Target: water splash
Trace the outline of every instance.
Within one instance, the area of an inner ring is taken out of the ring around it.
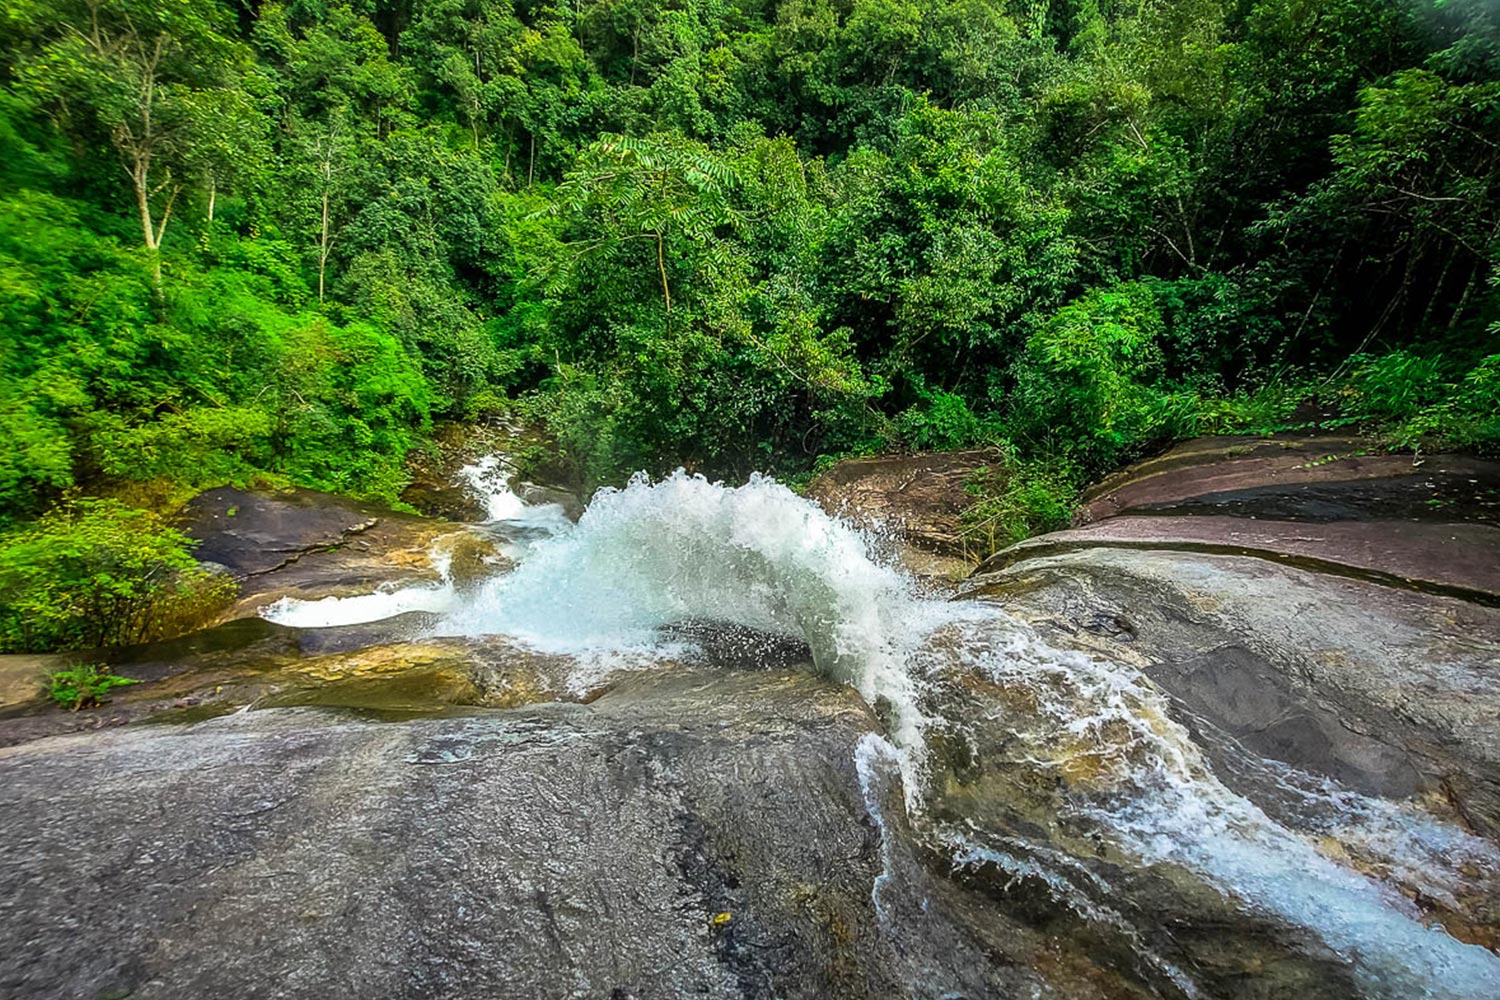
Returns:
[[[1062,790],[1048,805],[1055,816],[1088,828],[1139,863],[1182,865],[1250,909],[1311,930],[1350,964],[1370,994],[1393,997],[1492,997],[1500,994],[1500,958],[1423,925],[1414,907],[1396,892],[1318,852],[1313,834],[1360,829],[1388,855],[1412,868],[1448,862],[1451,854],[1421,846],[1462,844],[1462,835],[1437,833],[1442,824],[1409,822],[1402,811],[1336,788],[1323,794],[1333,817],[1322,832],[1287,828],[1221,783],[1188,732],[1170,716],[1165,699],[1137,669],[1052,647],[1027,627],[990,605],[922,599],[902,574],[876,560],[866,536],[766,478],[732,489],[679,473],[655,484],[639,476],[625,489],[601,491],[574,530],[543,542],[511,575],[490,581],[473,601],[448,616],[441,630],[457,634],[503,633],[549,651],[606,655],[658,651],[664,625],[714,618],[805,639],[820,672],[850,684],[887,717],[889,741],[865,740],[854,763],[867,796],[888,753],[895,752],[919,826],[928,733],[967,728],[989,755],[980,766],[1039,776],[1036,786]],[[968,831],[953,853],[958,864],[1013,861],[999,832]],[[968,715],[953,717],[942,698],[968,699]],[[879,906],[889,888],[888,863],[872,890]]]
[[[920,752],[922,720],[913,679],[904,666],[912,643],[921,639],[909,629],[931,602],[917,602],[901,573],[872,559],[864,536],[772,480],[754,476],[744,487],[727,488],[681,472],[657,483],[638,476],[625,490],[600,490],[574,529],[541,546],[511,574],[489,582],[468,606],[450,616],[442,629],[457,634],[504,633],[548,651],[582,655],[623,648],[652,649],[663,626],[690,620],[717,619],[806,640],[819,671],[853,686],[873,705],[889,706],[894,738],[910,752]]]
[[[320,628],[355,625],[378,621],[411,612],[447,613],[459,605],[459,597],[450,581],[445,580],[439,583],[401,586],[381,589],[373,593],[343,597],[330,597],[313,600],[284,597],[260,609],[259,615],[275,623],[296,628]]]

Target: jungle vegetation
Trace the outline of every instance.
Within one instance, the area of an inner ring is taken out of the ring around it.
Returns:
[[[975,518],[999,542],[1058,523],[1082,482],[1191,433],[1345,425],[1371,430],[1389,447],[1500,449],[1500,5],[1491,0],[176,0],[0,0],[0,606],[0,647],[34,648],[95,642],[87,613],[58,609],[69,573],[128,605],[144,586],[196,601],[185,541],[158,519],[195,489],[226,483],[292,483],[394,503],[435,421],[519,417],[544,427],[557,445],[548,459],[583,488],[678,466],[732,479],[760,469],[794,480],[847,453],[996,445],[1010,471],[983,488]]]

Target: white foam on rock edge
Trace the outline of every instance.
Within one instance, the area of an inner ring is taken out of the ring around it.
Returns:
[[[1170,717],[1165,700],[1136,668],[1052,647],[1027,627],[992,606],[922,599],[901,573],[876,561],[863,534],[771,480],[757,476],[738,488],[679,473],[655,483],[639,475],[624,490],[601,490],[574,530],[541,543],[515,573],[489,581],[475,599],[447,616],[441,631],[460,634],[503,633],[542,649],[576,655],[649,655],[660,648],[660,627],[685,620],[715,619],[801,638],[810,646],[817,670],[854,687],[884,714],[906,786],[908,806],[919,811],[927,726],[921,697],[927,675],[957,664],[1036,695],[1027,714],[993,715],[1015,738],[1016,766],[1047,770],[1081,754],[1098,762],[1097,794],[1075,794],[1067,808],[1144,863],[1182,864],[1252,909],[1311,930],[1350,964],[1367,990],[1379,996],[1477,998],[1500,996],[1500,957],[1422,925],[1413,907],[1395,891],[1322,855],[1304,833],[1284,827],[1220,782],[1186,730]],[[1359,807],[1351,792],[1327,798],[1344,823],[1365,827],[1360,815],[1380,816],[1379,842],[1389,851],[1434,840],[1430,830],[1404,837],[1391,831],[1402,822],[1400,810]],[[885,751],[866,740],[857,748],[855,764],[867,800]],[[873,892],[881,910],[893,872],[885,855]],[[886,836],[877,801],[866,805]],[[971,862],[989,844],[964,847]],[[937,629],[948,629],[942,642],[930,642]]]

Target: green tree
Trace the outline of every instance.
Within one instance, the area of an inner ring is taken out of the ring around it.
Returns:
[[[233,583],[199,569],[189,553],[192,542],[154,515],[107,500],[78,499],[53,510],[29,527],[0,538],[0,647],[8,651],[43,651],[118,645],[169,636],[211,614],[234,590]]]
[[[167,5],[153,0],[65,0],[61,3],[21,8],[29,43],[20,54],[13,72],[22,89],[81,145],[108,144],[116,151],[127,175],[158,298],[162,293],[161,247],[183,188],[195,173],[212,177],[244,151],[238,148],[258,132],[257,109],[237,84],[246,67],[246,51],[223,33],[226,11],[208,0],[195,0]]]

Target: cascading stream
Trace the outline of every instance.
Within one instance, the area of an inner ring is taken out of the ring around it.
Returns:
[[[536,544],[512,573],[491,580],[442,620],[440,634],[505,634],[541,649],[611,663],[672,656],[662,630],[682,622],[716,620],[802,639],[822,674],[855,687],[886,721],[890,744],[862,743],[856,769],[883,837],[887,826],[872,798],[880,766],[899,766],[914,825],[933,843],[945,845],[956,866],[993,865],[1018,877],[1039,874],[1075,911],[1119,924],[1118,912],[1089,900],[1109,890],[1082,864],[1046,866],[1047,847],[1020,858],[1015,837],[974,817],[960,830],[926,817],[926,806],[946,793],[934,780],[933,740],[962,738],[997,787],[1024,789],[1038,822],[1096,837],[1136,865],[1185,868],[1260,918],[1312,931],[1350,970],[1370,997],[1500,997],[1500,957],[1424,924],[1420,913],[1399,891],[1348,866],[1320,842],[1337,837],[1380,859],[1396,884],[1433,899],[1476,873],[1500,886],[1500,858],[1492,846],[1406,807],[1298,776],[1284,785],[1299,788],[1317,822],[1291,829],[1224,785],[1186,729],[1171,717],[1165,697],[1135,668],[1055,648],[992,604],[924,599],[901,573],[877,560],[866,536],[767,478],[731,489],[679,473],[657,483],[638,476],[626,489],[600,491],[576,526]],[[874,897],[883,913],[893,877],[888,858]],[[1164,962],[1167,976],[1190,996],[1193,984]]]
[[[1050,647],[1030,630],[992,606],[921,599],[903,575],[875,560],[864,535],[770,480],[756,477],[743,487],[727,488],[681,473],[654,484],[639,476],[625,490],[600,492],[574,530],[543,544],[513,573],[490,582],[469,605],[447,617],[444,632],[502,632],[543,648],[585,656],[660,648],[660,628],[684,620],[714,619],[802,638],[821,673],[854,686],[872,704],[884,704],[911,806],[921,812],[927,730],[957,722],[932,715],[946,676],[982,676],[1002,696],[962,723],[981,746],[988,737],[1008,748],[984,763],[1057,777],[1069,792],[1054,808],[1086,823],[1144,864],[1171,863],[1188,868],[1259,913],[1310,929],[1352,966],[1371,995],[1481,997],[1500,989],[1500,958],[1424,926],[1400,894],[1318,853],[1309,835],[1283,827],[1220,783],[1185,729],[1169,716],[1164,698],[1133,668]],[[1497,864],[1489,845],[1398,808],[1337,790],[1324,803],[1353,834],[1368,829],[1396,866]],[[1008,856],[981,831],[969,831],[954,862]],[[881,757],[862,745],[861,781]],[[1423,852],[1413,845],[1440,843],[1444,850]]]

